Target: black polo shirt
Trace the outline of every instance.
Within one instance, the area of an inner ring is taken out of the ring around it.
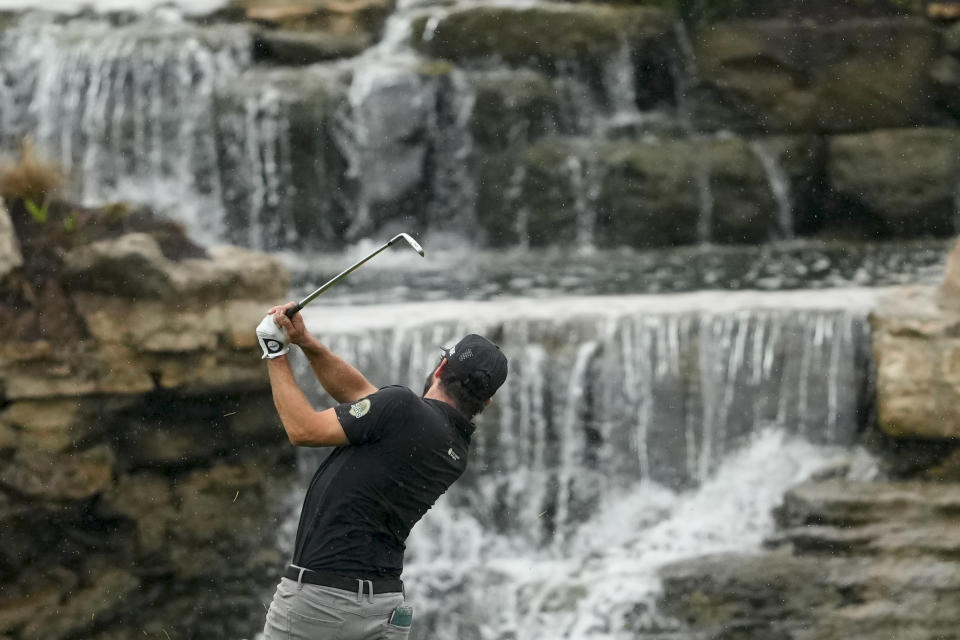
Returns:
[[[444,402],[420,397],[405,386],[388,386],[357,402],[338,405],[335,411],[351,445],[335,448],[314,474],[305,497],[298,528],[293,564],[310,569],[333,571],[347,576],[367,579],[384,576],[399,577],[402,571],[405,541],[412,527],[447,489],[465,471],[470,440],[474,427],[458,410]]]

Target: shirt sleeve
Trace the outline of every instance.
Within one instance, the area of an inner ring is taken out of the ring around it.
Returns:
[[[351,445],[364,445],[379,440],[390,423],[402,413],[412,392],[404,387],[392,386],[383,388],[372,394],[353,403],[343,403],[335,406],[335,413]]]

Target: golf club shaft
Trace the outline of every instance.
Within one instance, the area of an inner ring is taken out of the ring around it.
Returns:
[[[321,294],[355,270],[374,257],[391,246],[397,239],[404,238],[422,257],[423,253],[422,248],[411,238],[406,234],[399,234],[387,242],[370,254],[349,267],[321,286],[303,299],[295,306],[287,310],[285,313],[290,319],[303,308]]]

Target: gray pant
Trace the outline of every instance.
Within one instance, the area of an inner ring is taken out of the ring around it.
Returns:
[[[409,636],[410,626],[402,627],[391,624],[389,620],[395,608],[404,603],[403,593],[370,594],[369,590],[358,588],[357,593],[334,588],[297,582],[283,577],[276,590],[267,615],[263,635],[263,640],[405,640]]]

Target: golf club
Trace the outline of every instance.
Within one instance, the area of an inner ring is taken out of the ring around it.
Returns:
[[[321,286],[304,298],[295,306],[289,309],[285,312],[287,317],[291,318],[303,308],[318,296],[365,263],[389,247],[400,239],[404,240],[416,251],[423,257],[425,256],[424,251],[420,244],[407,233],[400,233],[370,254],[349,267]]]

